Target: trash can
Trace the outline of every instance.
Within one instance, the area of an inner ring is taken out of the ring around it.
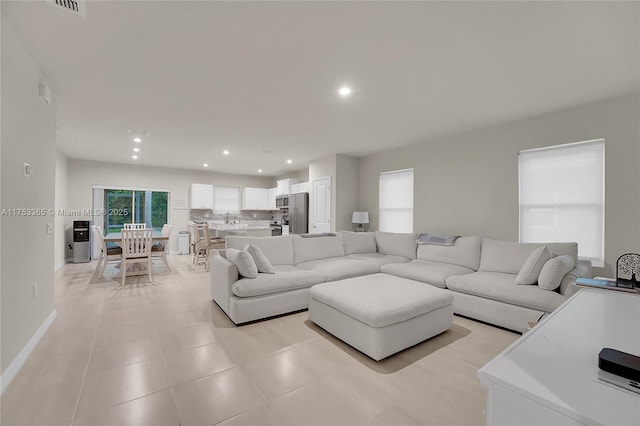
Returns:
[[[189,244],[189,233],[186,231],[180,231],[178,237],[178,254],[181,255],[188,255],[190,251]]]

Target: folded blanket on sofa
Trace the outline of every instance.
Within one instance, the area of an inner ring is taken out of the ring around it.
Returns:
[[[316,233],[314,234],[298,234],[300,237],[305,238],[326,237],[329,236],[336,236],[336,234],[334,233]]]
[[[427,244],[436,245],[449,246],[453,246],[456,239],[461,236],[445,235],[441,235],[426,233],[420,233],[417,237],[417,241],[418,245],[423,245]]]

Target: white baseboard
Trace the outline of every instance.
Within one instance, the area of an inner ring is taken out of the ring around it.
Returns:
[[[54,271],[57,271],[64,266],[67,262],[65,261],[60,264],[56,266],[55,265]]]
[[[38,329],[19,353],[0,376],[0,387],[1,389],[0,394],[4,393],[4,392],[24,364],[31,353],[54,320],[57,315],[55,308],[41,325]]]

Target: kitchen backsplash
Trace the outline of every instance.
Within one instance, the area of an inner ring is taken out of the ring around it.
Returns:
[[[279,223],[282,219],[282,213],[278,210],[269,211],[259,210],[254,211],[248,210],[244,210],[237,214],[229,214],[230,221],[237,219],[241,222],[268,221],[277,220]],[[197,223],[212,221],[224,223],[226,214],[222,213],[214,213],[209,209],[190,209],[190,220]]]

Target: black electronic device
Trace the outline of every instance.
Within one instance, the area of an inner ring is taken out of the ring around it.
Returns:
[[[610,348],[604,348],[600,351],[598,364],[600,369],[604,371],[637,383],[640,382],[640,357],[638,356],[623,352]]]

